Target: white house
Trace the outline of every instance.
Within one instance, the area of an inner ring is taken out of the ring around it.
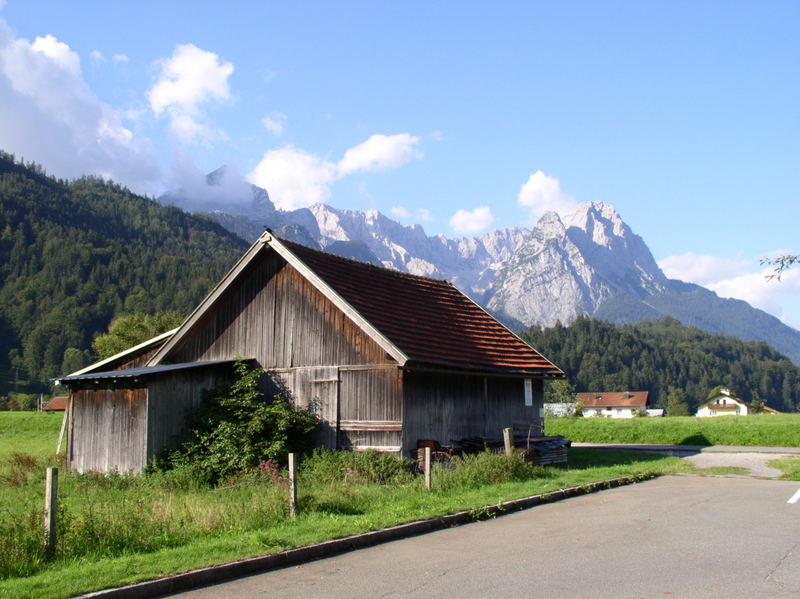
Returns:
[[[577,393],[578,400],[583,404],[583,416],[597,416],[611,418],[632,418],[637,411],[646,411],[648,402],[649,392],[645,391],[627,392]]]
[[[710,417],[732,415],[747,415],[749,411],[748,405],[743,401],[733,396],[730,390],[726,388],[722,388],[718,392],[708,399],[698,405],[696,417]]]

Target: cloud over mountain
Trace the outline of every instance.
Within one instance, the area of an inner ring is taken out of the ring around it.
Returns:
[[[56,176],[69,178],[92,174],[115,180],[141,192],[153,192],[161,175],[148,140],[137,138],[123,124],[113,109],[96,97],[83,80],[80,57],[67,45],[51,35],[37,37],[33,42],[17,37],[4,20],[0,21],[0,147],[19,156],[42,163]]]

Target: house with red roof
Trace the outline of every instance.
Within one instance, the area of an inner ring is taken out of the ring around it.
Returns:
[[[330,448],[371,449],[408,455],[422,440],[443,442],[473,436],[499,437],[504,427],[543,433],[543,380],[564,377],[561,370],[520,339],[447,281],[416,276],[321,252],[278,238],[268,231],[259,238],[178,329],[117,358],[59,379],[70,391],[68,466],[79,471],[139,471],[154,457],[177,443],[188,413],[200,406],[203,392],[230,376],[232,362],[240,356],[264,369],[264,391],[284,393],[296,405],[313,409],[320,416],[319,445]]]
[[[52,398],[42,407],[42,411],[46,411],[51,412],[60,411],[62,412],[66,410],[68,399],[68,397],[64,396],[57,396]]]
[[[597,416],[611,418],[633,418],[637,412],[646,413],[649,395],[648,391],[639,391],[633,392],[626,391],[622,392],[577,393],[578,401],[583,404],[583,416]]]

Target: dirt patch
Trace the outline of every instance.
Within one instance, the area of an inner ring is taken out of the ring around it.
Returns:
[[[722,467],[737,467],[746,469],[749,474],[728,474],[724,476],[767,478],[778,478],[783,475],[782,471],[767,465],[769,461],[789,456],[781,454],[765,453],[737,453],[703,452],[684,458],[690,461],[699,469]]]

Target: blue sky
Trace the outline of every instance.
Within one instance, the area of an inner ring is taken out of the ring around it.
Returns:
[[[41,163],[56,176],[101,173],[151,196],[176,185],[185,185],[224,163],[236,165],[242,176],[268,188],[275,203],[288,208],[322,200],[340,208],[377,209],[405,223],[420,222],[429,234],[469,235],[500,227],[532,224],[545,209],[568,211],[578,202],[601,201],[614,205],[633,230],[642,236],[669,275],[706,285],[726,297],[740,297],[800,327],[800,268],[777,283],[765,282],[758,258],[783,251],[800,252],[797,240],[800,158],[800,3],[796,2],[468,2],[169,2],[0,0],[0,148]]]

